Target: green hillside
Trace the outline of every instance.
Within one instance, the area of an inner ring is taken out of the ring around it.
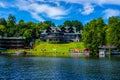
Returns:
[[[72,49],[72,50],[76,48],[79,48],[81,52],[82,50],[83,52],[84,45],[83,47],[83,42],[74,42],[62,44],[54,44],[46,42],[42,42],[36,41],[34,48],[31,50],[32,55],[39,56],[62,56],[66,57],[69,56],[69,50]]]

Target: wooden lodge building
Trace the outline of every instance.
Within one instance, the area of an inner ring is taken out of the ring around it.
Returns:
[[[81,36],[81,31],[76,31],[78,30],[74,27],[60,27],[62,28],[56,27],[49,27],[41,33],[40,40],[45,41],[59,42],[78,42],[82,41]]]
[[[76,31],[78,30],[74,27],[59,27],[61,28],[57,27],[48,27],[48,28],[41,32],[40,36],[40,40],[42,41],[46,41],[59,42],[78,42],[82,41],[81,35],[81,31]],[[0,36],[0,48],[9,49],[22,49],[27,47],[25,46],[30,47],[32,46],[33,43],[27,41],[25,37],[4,37]],[[31,43],[31,46],[30,45]]]
[[[0,37],[0,48],[11,49],[20,49],[25,47],[25,45],[26,39],[23,37]]]

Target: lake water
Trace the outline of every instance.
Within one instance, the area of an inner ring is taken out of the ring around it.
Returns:
[[[10,57],[0,56],[0,80],[120,80],[120,56],[119,58],[113,57],[115,58],[91,58],[87,59],[81,58],[56,58],[32,57]]]

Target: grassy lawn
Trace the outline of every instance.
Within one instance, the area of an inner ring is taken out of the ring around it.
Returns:
[[[82,51],[83,51],[84,46],[83,43],[84,42],[75,42],[60,44],[54,44],[46,42],[42,42],[36,41],[35,46],[34,48],[29,51],[33,54],[31,55],[40,56],[50,56],[65,57],[69,57],[69,50],[72,49],[79,48],[81,52]]]
[[[11,53],[15,54],[16,52],[20,51],[24,51],[28,53],[28,55],[36,56],[40,56],[53,57],[70,57],[69,50],[74,50],[75,48],[79,48],[81,52],[82,51],[83,51],[84,46],[83,42],[73,42],[61,44],[54,44],[46,42],[41,42],[37,41],[36,40],[35,45],[33,49],[24,50],[24,49],[17,50],[11,49],[5,50],[5,52],[9,52],[11,54],[9,55],[13,55]],[[2,52],[4,52],[3,50]]]

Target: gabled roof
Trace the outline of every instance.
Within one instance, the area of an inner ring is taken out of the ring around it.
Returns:
[[[80,34],[79,30],[77,33],[76,28],[77,27],[70,27],[66,26],[68,27],[48,27],[48,28],[44,30],[42,34],[53,33],[61,33],[59,32],[66,33],[71,33]]]
[[[27,39],[24,37],[0,37],[0,39]]]

